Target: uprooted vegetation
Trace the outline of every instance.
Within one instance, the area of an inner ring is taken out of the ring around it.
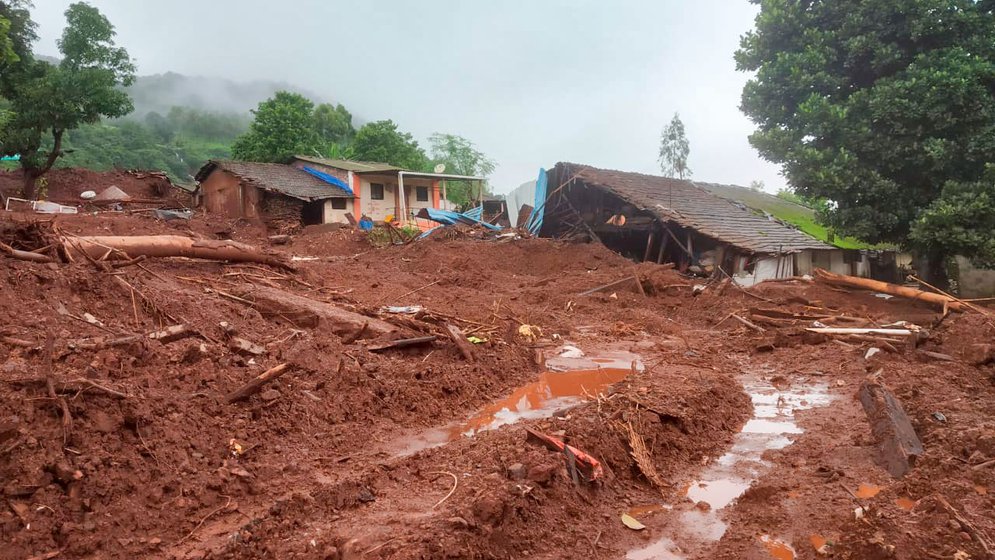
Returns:
[[[371,250],[362,234],[346,230],[294,237],[288,244],[265,248],[265,234],[251,229],[225,230],[271,262],[243,262],[119,254],[109,247],[64,258],[57,241],[104,236],[172,234],[208,243],[216,226],[195,220],[182,226],[124,214],[109,221],[80,215],[39,224],[23,218],[0,222],[0,239],[11,249],[49,256],[53,262],[2,259],[0,421],[3,557],[197,557],[404,558],[622,557],[673,533],[683,516],[708,507],[685,497],[703,465],[714,465],[755,411],[739,380],[745,376],[773,384],[823,383],[837,396],[831,405],[799,413],[796,444],[763,453],[770,470],[755,473],[749,492],[719,513],[729,525],[719,539],[678,542],[685,558],[765,557],[764,534],[790,544],[804,557],[813,556],[809,537],[817,531],[839,557],[983,555],[991,532],[992,436],[992,319],[976,311],[947,315],[937,306],[817,283],[774,283],[747,291],[716,280],[702,290],[674,271],[655,265],[634,265],[601,247],[528,239],[483,240],[436,235],[410,244]],[[600,353],[623,352],[639,357],[602,388],[583,387],[570,406],[505,424],[509,397],[560,394],[552,373],[537,393],[520,392],[572,347],[595,359]],[[926,448],[906,477],[895,481],[878,463],[878,444],[854,395],[867,375],[892,388]],[[620,514],[646,504],[664,504],[673,509],[637,515],[647,528],[637,533],[620,523]],[[880,329],[903,319],[910,334],[812,332],[813,326]],[[851,490],[871,481],[884,488],[879,498],[859,499],[867,514],[855,521]],[[526,428],[563,442],[584,455],[529,444]],[[590,477],[581,468],[587,455],[604,467],[602,476]],[[916,502],[911,514],[894,503],[898,497]]]

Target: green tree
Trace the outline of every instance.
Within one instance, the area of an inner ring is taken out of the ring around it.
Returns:
[[[446,165],[446,173],[458,175],[488,177],[496,168],[495,162],[479,151],[471,141],[458,135],[438,133],[434,133],[429,139],[430,150],[433,162]],[[478,187],[468,181],[447,181],[447,195],[448,199],[458,205],[464,205],[476,198],[475,188],[483,188],[484,192],[488,192],[486,183]]]
[[[11,27],[11,21],[0,14],[0,63],[5,63],[9,61],[13,63],[18,61],[19,58],[13,48],[13,42],[9,35]]]
[[[356,133],[352,123],[352,114],[341,104],[335,105],[323,103],[316,106],[313,113],[314,127],[318,138],[327,145],[345,143]]]
[[[67,26],[57,44],[63,58],[57,66],[30,57],[30,41],[26,52],[17,52],[21,60],[15,65],[19,67],[3,84],[3,94],[10,100],[14,115],[6,129],[3,153],[10,155],[19,153],[24,177],[24,195],[30,198],[35,195],[35,181],[49,171],[63,153],[63,139],[66,132],[85,124],[97,123],[102,117],[121,117],[132,110],[131,100],[121,87],[130,85],[134,78],[134,67],[125,49],[114,46],[114,27],[97,9],[83,3],[73,3],[65,12]],[[21,29],[31,29],[30,39],[34,38],[32,25]]]
[[[995,165],[983,180],[975,182],[950,181],[944,187],[940,196],[921,212],[911,228],[910,238],[913,243],[927,251],[946,251],[954,254],[969,255],[976,264],[989,268],[995,268]]]
[[[427,171],[429,161],[424,151],[413,138],[410,133],[399,132],[395,123],[389,119],[366,124],[357,131],[351,147],[355,158],[362,161],[379,162],[418,171]]]
[[[271,98],[260,103],[257,109],[252,111],[254,119],[246,133],[238,137],[232,147],[233,156],[240,160],[264,162],[287,162],[296,154],[312,154],[319,150],[321,143],[313,127],[312,113],[314,106],[310,100],[299,94],[286,91],[279,91]]]
[[[759,127],[749,139],[765,159],[782,165],[790,184],[800,195],[832,201],[821,218],[838,232],[872,242],[911,244],[932,262],[926,274],[936,279],[941,271],[941,256],[952,251],[980,250],[978,243],[964,243],[959,235],[944,237],[943,228],[928,226],[934,219],[945,224],[950,203],[991,191],[983,176],[986,164],[995,161],[995,4],[990,0],[819,0],[800,2],[786,0],[755,0],[761,7],[754,30],[743,37],[736,58],[738,69],[757,73],[744,87],[742,109]],[[966,228],[990,226],[990,221],[978,219],[961,223]],[[909,237],[914,224],[918,233]]]
[[[692,172],[688,166],[689,148],[689,142],[685,132],[684,124],[676,112],[671,121],[662,132],[658,159],[662,171],[665,176],[683,179],[690,178]]]

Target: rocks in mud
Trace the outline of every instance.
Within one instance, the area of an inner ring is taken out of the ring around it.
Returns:
[[[472,513],[475,520],[482,524],[492,526],[498,525],[503,519],[506,513],[507,505],[503,498],[492,492],[487,492],[480,496],[474,502],[472,508]]]
[[[557,472],[561,469],[561,465],[557,464],[545,464],[535,466],[529,469],[527,475],[527,479],[542,486],[548,486],[555,480]]]
[[[524,480],[528,473],[528,469],[521,463],[516,463],[508,467],[507,472],[508,477],[512,480]]]

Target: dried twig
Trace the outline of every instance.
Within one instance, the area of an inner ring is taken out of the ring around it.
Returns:
[[[447,500],[453,495],[456,490],[458,486],[458,477],[454,474],[449,472],[443,471],[436,472],[430,472],[425,474],[434,475],[447,475],[452,477],[454,481],[454,485],[448,494],[443,498],[435,504],[429,509],[434,509],[443,503]]]
[[[192,536],[206,521],[208,519],[219,512],[227,508],[232,503],[232,497],[223,495],[222,497],[227,498],[227,502],[222,506],[210,512],[186,535],[177,541],[173,546],[177,546]]]
[[[936,494],[936,499],[961,526],[968,533],[975,539],[985,552],[985,558],[989,559],[993,558],[992,546],[987,537],[954,508],[942,495]]]

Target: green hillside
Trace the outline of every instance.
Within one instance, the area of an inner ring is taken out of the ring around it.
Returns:
[[[880,249],[885,247],[871,245],[851,237],[844,238],[832,235],[829,229],[817,222],[814,210],[810,208],[765,192],[737,186],[702,183],[696,183],[712,193],[726,199],[736,201],[757,211],[764,212],[784,222],[792,225],[804,232],[822,241],[843,249]]]

